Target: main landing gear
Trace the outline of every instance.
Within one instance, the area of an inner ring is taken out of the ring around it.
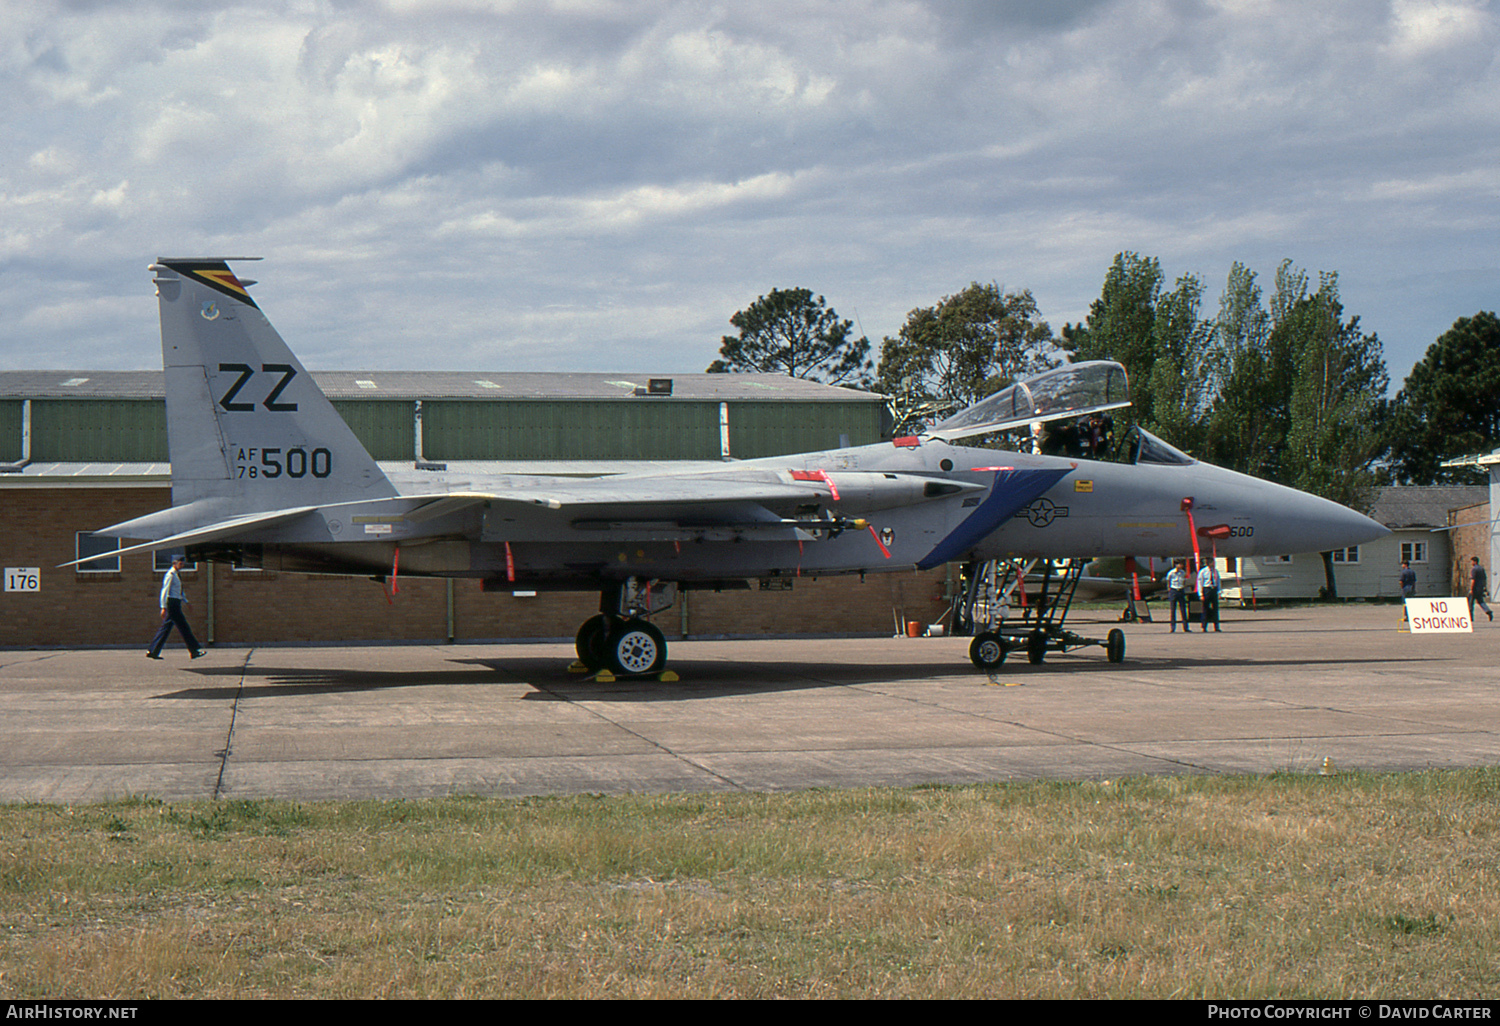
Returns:
[[[666,667],[667,645],[663,633],[645,617],[670,607],[676,599],[676,584],[632,579],[607,585],[601,591],[601,612],[585,621],[576,634],[576,649],[580,663],[591,673],[607,671],[615,675],[642,676],[660,674]]]
[[[640,618],[608,616],[602,613],[587,619],[576,634],[576,648],[579,659],[590,672],[607,670],[616,675],[648,675],[660,673],[666,665],[667,647],[664,635],[654,624]]]
[[[1042,664],[1048,651],[1062,652],[1090,645],[1102,645],[1111,664],[1124,661],[1126,639],[1122,630],[1112,628],[1103,640],[1083,637],[1064,628],[1085,559],[1057,561],[1039,560],[1003,560],[969,565],[967,586],[956,622],[971,624],[974,634],[969,653],[973,665],[987,671],[998,670],[1010,652],[1024,651],[1030,664]],[[1021,591],[1019,619],[1006,616],[1013,611],[1015,592],[1025,588],[1028,575],[1033,586],[1041,585],[1036,596]]]

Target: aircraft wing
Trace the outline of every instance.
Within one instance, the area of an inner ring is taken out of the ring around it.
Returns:
[[[657,506],[704,505],[753,502],[775,507],[828,500],[831,496],[826,482],[816,479],[805,482],[750,481],[709,477],[697,478],[625,478],[559,479],[539,486],[489,490],[475,497],[489,502],[516,503],[561,511],[583,507],[606,506],[641,512]]]
[[[1250,576],[1239,574],[1222,576],[1223,586],[1230,588],[1252,588],[1274,581],[1288,579],[1290,575],[1283,574]],[[1229,583],[1232,579],[1233,583]]]
[[[335,505],[297,507],[235,517],[61,565],[65,568],[102,558],[185,547],[255,535],[264,538],[265,529],[286,525],[314,513],[340,511],[356,520],[423,524],[479,506],[507,506],[529,511],[560,526],[589,531],[644,531],[656,536],[664,532],[728,528],[739,530],[801,528],[822,530],[865,525],[850,519],[808,519],[805,510],[815,507],[834,517],[871,512],[983,489],[983,485],[918,475],[793,469],[713,474],[594,478],[499,477],[484,482],[484,489],[407,495]]]
[[[809,510],[820,510],[818,516],[850,517],[985,489],[985,485],[917,474],[813,470],[748,470],[696,475],[617,476],[605,478],[496,478],[471,491],[431,497],[403,514],[405,522],[422,523],[476,505],[513,508],[534,523],[546,522],[582,530],[630,530],[634,524],[654,531],[722,527],[819,527],[827,520],[808,520]],[[410,504],[417,496],[383,501]]]
[[[1084,575],[1079,579],[1076,591],[1077,596],[1086,600],[1095,601],[1130,597],[1137,585],[1143,598],[1157,593],[1165,589],[1165,581],[1160,579],[1144,579],[1136,580],[1126,577],[1105,577]]]

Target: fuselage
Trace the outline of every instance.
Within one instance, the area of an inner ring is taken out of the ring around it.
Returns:
[[[560,518],[549,510],[506,503],[469,507],[442,518],[409,521],[384,510],[375,524],[355,503],[325,509],[296,527],[268,531],[258,554],[268,568],[338,573],[381,573],[487,578],[498,588],[598,588],[600,581],[636,577],[685,583],[908,570],[933,556],[961,528],[978,540],[950,558],[1149,556],[1186,556],[1195,552],[1231,556],[1319,551],[1359,544],[1388,533],[1372,519],[1328,500],[1197,461],[1128,464],[965,447],[927,439],[730,463],[687,465],[679,473],[607,476],[623,490],[639,480],[665,492],[694,481],[816,479],[829,485],[821,501],[796,504],[772,516],[761,508],[726,526],[727,502],[708,509],[691,499],[655,508],[647,520],[611,509],[607,500]],[[415,507],[447,493],[520,490],[546,494],[550,478],[519,475],[480,477],[422,472],[396,482]],[[1005,470],[1054,472],[1057,482],[1017,511],[990,500]]]

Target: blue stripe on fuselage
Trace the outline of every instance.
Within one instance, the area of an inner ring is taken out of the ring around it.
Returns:
[[[915,565],[923,570],[957,559],[1014,516],[1016,512],[1044,493],[1071,471],[1070,467],[1041,469],[997,471],[990,493],[968,518],[934,547],[932,551]]]

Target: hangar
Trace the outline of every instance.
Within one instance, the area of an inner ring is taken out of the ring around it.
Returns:
[[[330,371],[311,374],[374,457],[393,466],[586,475],[586,460],[668,461],[749,458],[878,442],[886,429],[884,397],[773,374],[692,374],[661,378],[622,374]],[[94,551],[87,532],[171,505],[163,377],[160,371],[84,371],[0,371],[0,564],[6,572],[0,647],[145,644],[154,628],[163,557],[139,553],[63,571],[58,565]],[[201,638],[223,644],[416,640],[449,641],[567,638],[598,601],[585,593],[485,594],[477,582],[396,578],[395,583],[204,565],[185,573],[192,620]],[[656,620],[668,638],[753,634],[887,634],[907,618],[931,622],[946,608],[947,569],[931,572],[776,582],[777,590],[733,593],[693,592]]]

